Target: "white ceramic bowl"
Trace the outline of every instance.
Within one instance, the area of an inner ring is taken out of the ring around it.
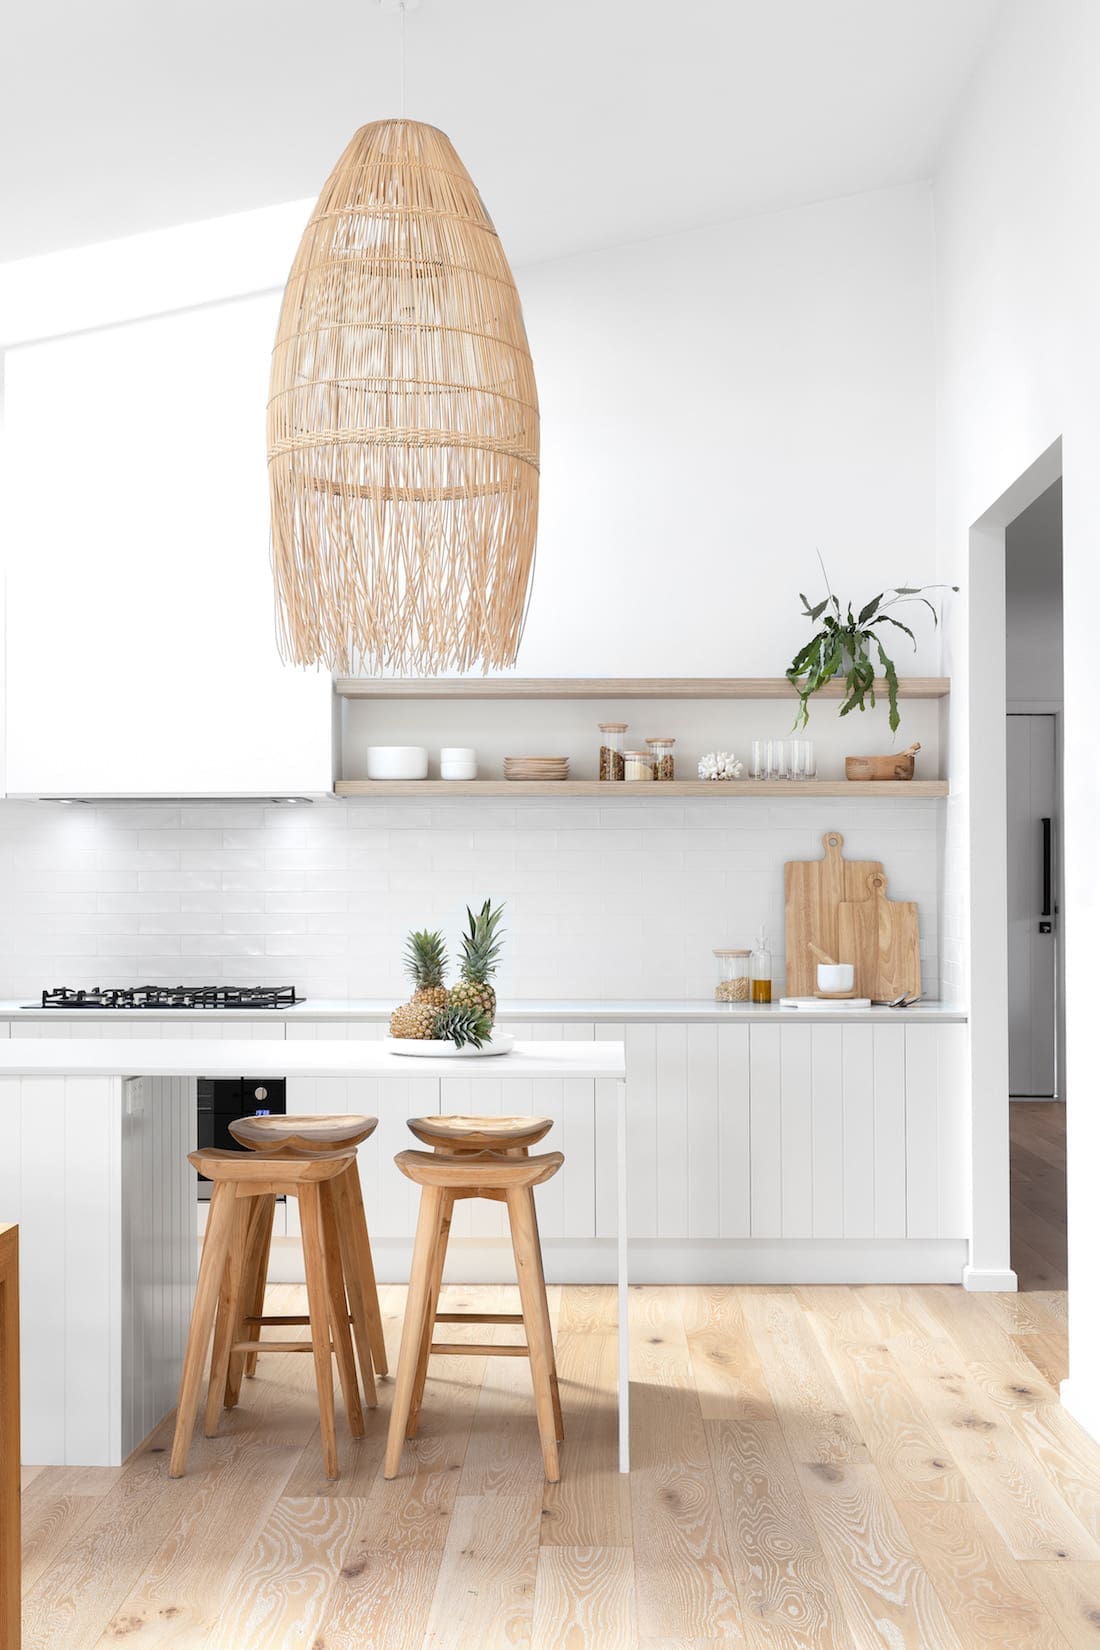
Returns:
[[[476,763],[457,762],[440,762],[440,778],[445,781],[475,780],[477,776],[477,768]]]
[[[440,751],[440,764],[461,764],[476,766],[476,749],[468,747],[443,747]]]
[[[851,991],[854,985],[854,964],[832,964],[818,963],[817,968],[817,988],[820,992],[831,993],[843,993]]]
[[[367,748],[367,778],[373,780],[420,780],[427,778],[428,766],[428,750],[424,747],[408,747],[404,746],[376,747]]]

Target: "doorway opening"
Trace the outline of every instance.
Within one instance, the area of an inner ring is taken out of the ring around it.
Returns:
[[[1007,774],[1008,1056],[1010,1112],[1011,1261],[1020,1289],[1066,1289],[1065,1060],[1063,953],[1061,942],[1062,884],[1062,723],[1063,697],[1062,486],[1060,477],[1005,527],[1006,756]]]

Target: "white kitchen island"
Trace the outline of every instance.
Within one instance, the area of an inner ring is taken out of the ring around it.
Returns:
[[[246,1039],[45,1039],[0,1043],[0,1210],[20,1224],[24,1460],[47,1465],[118,1465],[174,1404],[194,1284],[196,1252],[195,1176],[185,1157],[195,1144],[195,1081],[199,1076],[237,1076],[254,1063],[255,1047]],[[541,1084],[610,1084],[615,1093],[620,1208],[625,1209],[625,1055],[622,1042],[521,1042],[506,1056],[462,1060],[469,1081],[489,1074],[506,1088],[526,1083],[535,1106]],[[370,1041],[315,1040],[283,1044],[268,1067],[287,1077],[421,1084],[420,1111],[438,1110],[444,1082],[460,1062],[438,1059],[407,1060]],[[620,1460],[626,1471],[628,1428],[626,1273],[626,1223],[618,1247],[620,1294]],[[361,1160],[378,1150],[373,1140],[361,1148]]]

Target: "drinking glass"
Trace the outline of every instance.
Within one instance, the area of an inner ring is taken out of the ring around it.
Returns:
[[[769,742],[761,739],[752,739],[751,744],[750,777],[754,780],[765,780],[768,776],[768,752]]]
[[[786,742],[781,739],[772,739],[767,742],[767,776],[769,780],[782,780],[787,778]]]

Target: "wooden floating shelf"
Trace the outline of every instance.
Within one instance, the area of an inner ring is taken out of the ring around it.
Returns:
[[[755,796],[836,798],[869,797],[911,799],[948,796],[947,780],[883,781],[734,781],[612,782],[593,780],[546,781],[510,781],[492,779],[468,781],[390,781],[346,780],[335,783],[337,797],[490,797],[495,796],[584,797],[614,800],[622,797],[650,801],[671,797],[737,798]]]
[[[335,694],[348,699],[467,699],[474,700],[593,699],[704,699],[789,700],[796,692],[785,678],[466,678],[337,678],[334,683]],[[950,678],[935,677],[899,679],[898,697],[932,699],[946,697],[950,690]],[[844,683],[835,681],[818,691],[814,698],[837,700],[845,697]],[[886,700],[886,681],[877,679],[874,692]]]

